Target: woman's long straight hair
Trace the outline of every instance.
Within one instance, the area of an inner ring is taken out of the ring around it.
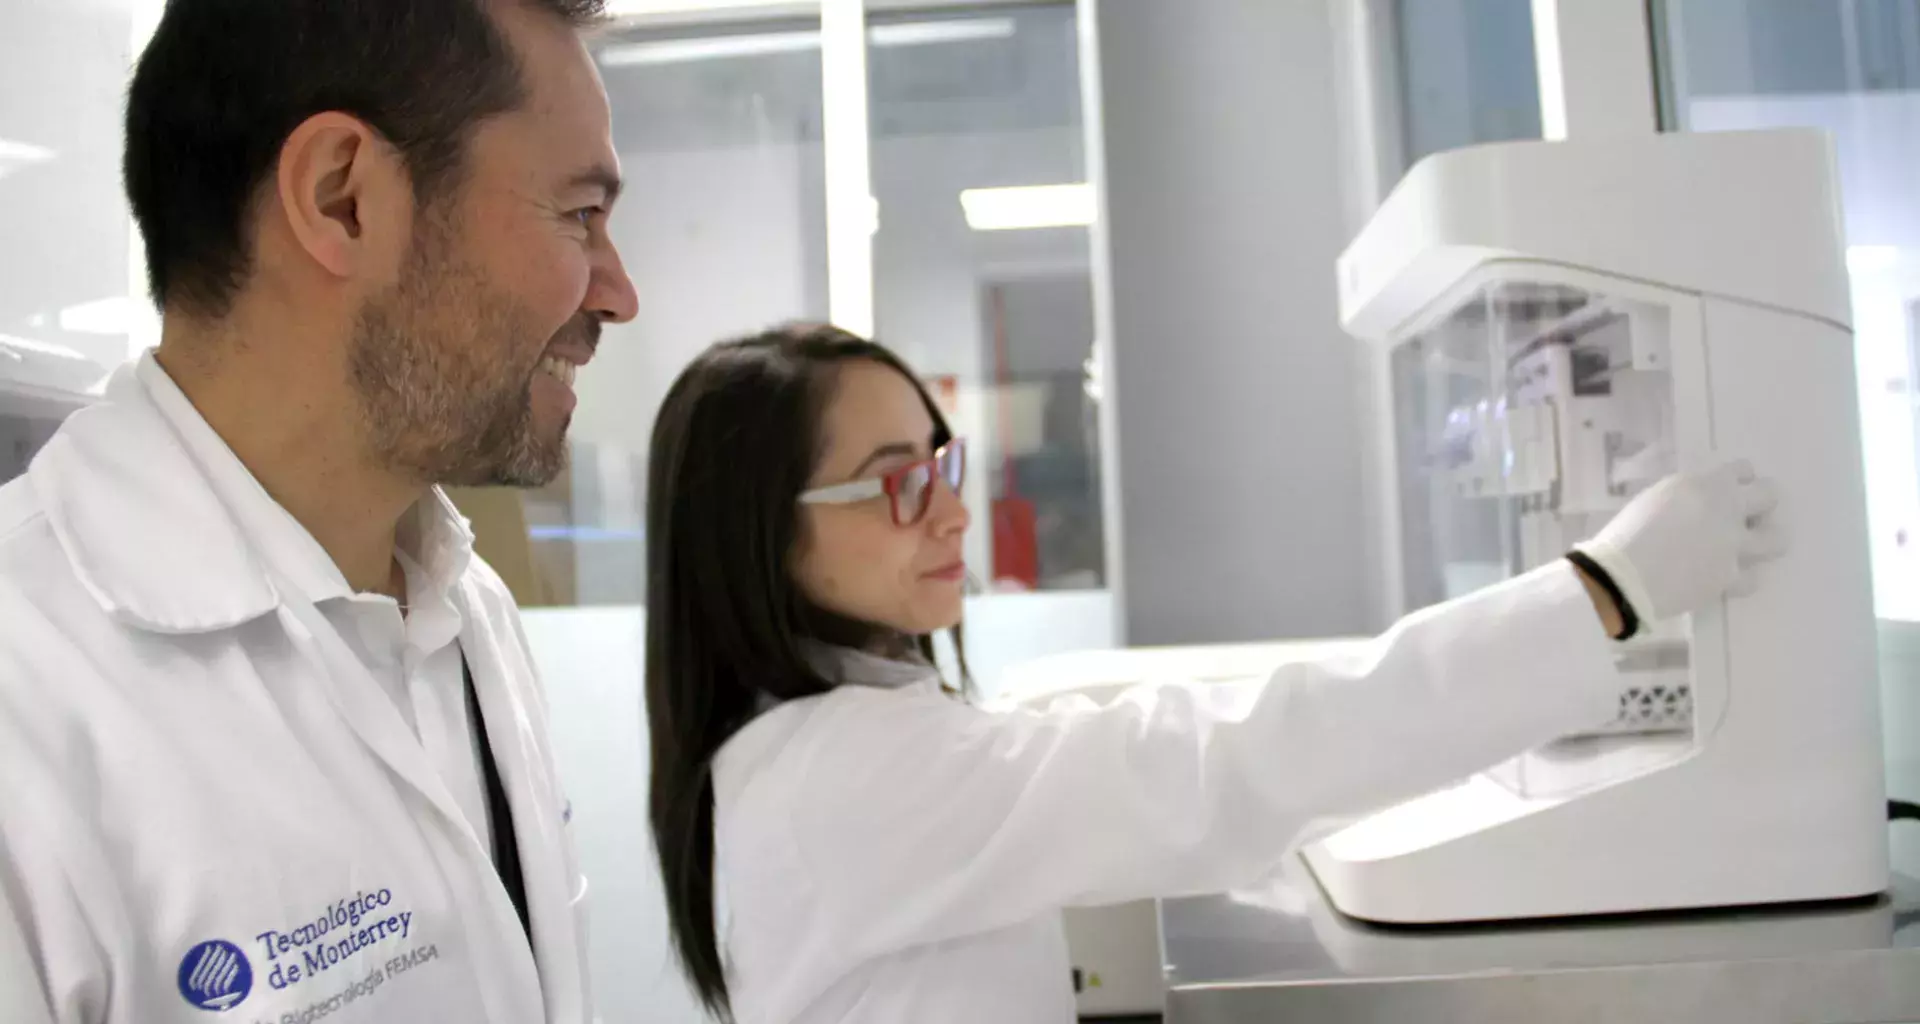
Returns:
[[[731,1019],[725,964],[717,942],[714,914],[714,799],[711,765],[723,744],[759,712],[777,702],[824,693],[833,686],[803,655],[807,639],[868,649],[893,639],[885,630],[831,614],[804,598],[789,569],[800,534],[798,503],[823,446],[819,425],[840,365],[855,361],[873,361],[897,370],[918,389],[936,425],[936,446],[950,439],[949,427],[925,387],[899,358],[879,345],[827,326],[792,326],[712,347],[680,375],[663,402],[651,442],[647,508],[646,696],[651,745],[650,820],[676,952],[701,1001],[715,1014]],[[932,638],[913,638],[931,664]]]

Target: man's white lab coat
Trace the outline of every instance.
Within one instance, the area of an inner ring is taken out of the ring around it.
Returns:
[[[584,899],[548,738],[546,711],[513,601],[498,577],[475,557],[452,590],[462,623],[459,642],[472,676],[516,834],[531,921],[531,944],[485,846],[396,706],[325,616],[248,543],[149,391],[129,368],[116,375],[103,404],[72,416],[20,479],[0,489],[0,1019],[10,1024],[202,1024],[215,1018],[251,1022],[466,1022],[574,1024],[588,1017],[583,921]]]

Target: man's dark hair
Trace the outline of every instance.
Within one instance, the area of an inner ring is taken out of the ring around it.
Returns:
[[[526,99],[521,67],[489,8],[495,3],[521,3],[585,28],[603,19],[605,0],[170,0],[135,72],[128,96],[124,177],[131,208],[144,236],[151,294],[156,304],[208,317],[225,316],[250,271],[253,241],[247,227],[252,204],[292,130],[316,114],[335,110],[364,120],[402,154],[418,200],[425,204],[458,184],[467,138],[480,121],[517,108]]]

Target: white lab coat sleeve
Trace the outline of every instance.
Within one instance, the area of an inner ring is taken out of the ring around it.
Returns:
[[[54,1024],[55,1019],[46,998],[45,989],[28,940],[21,908],[15,908],[9,895],[10,879],[0,879],[0,1020],[12,1024]],[[7,866],[0,862],[0,872],[7,871]]]
[[[820,703],[784,750],[795,796],[788,811],[796,851],[834,941],[859,958],[1006,927],[1060,907],[1226,890],[1263,879],[1297,845],[1349,817],[1429,792],[1563,734],[1603,723],[1615,712],[1618,688],[1608,641],[1575,570],[1561,563],[1410,617],[1351,657],[1282,666],[1263,684],[1141,686],[1106,706],[990,714],[934,693],[841,689]]]

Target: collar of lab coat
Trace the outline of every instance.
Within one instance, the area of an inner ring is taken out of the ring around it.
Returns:
[[[937,669],[921,660],[903,660],[885,657],[850,648],[808,641],[803,644],[803,653],[812,668],[825,679],[838,685],[853,685],[889,689],[899,689],[919,684],[938,683],[939,677]]]
[[[111,616],[138,629],[167,634],[196,634],[227,629],[269,613],[291,595],[313,602],[352,595],[351,588],[320,544],[262,488],[149,353],[115,373],[101,404],[72,415],[28,471],[53,529],[81,582]],[[437,488],[401,524],[400,539],[436,584],[450,588],[464,574],[472,550],[472,531]],[[284,596],[273,581],[277,577],[299,593]]]

